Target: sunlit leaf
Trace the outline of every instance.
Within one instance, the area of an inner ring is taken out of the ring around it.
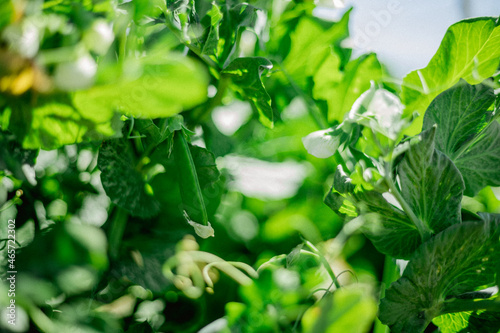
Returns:
[[[497,45],[500,41],[500,26],[498,26],[494,17],[485,17],[481,18],[469,19],[457,23],[449,27],[436,53],[426,67],[412,72],[405,77],[403,81],[401,98],[406,107],[405,114],[409,115],[416,111],[421,114],[415,121],[407,132],[411,135],[418,133],[423,120],[423,115],[433,99],[440,93],[456,84],[462,77],[470,84],[478,84],[496,72],[500,62],[500,49]]]
[[[156,58],[143,61],[144,66],[141,75],[134,79],[123,79],[113,84],[98,86],[85,90],[76,92],[73,97],[74,104],[80,112],[107,113],[116,111],[139,118],[147,118],[170,117],[204,102],[207,98],[208,77],[205,69],[198,63],[188,58],[171,57],[162,59]]]

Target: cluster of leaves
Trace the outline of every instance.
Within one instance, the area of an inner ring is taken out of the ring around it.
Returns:
[[[20,268],[16,283],[17,331],[148,332],[227,332],[369,332],[375,319],[377,296],[373,285],[379,272],[361,256],[375,251],[356,232],[360,229],[382,254],[410,260],[402,277],[388,290],[380,305],[380,319],[395,331],[421,331],[431,322],[450,332],[498,323],[498,301],[481,290],[498,284],[499,216],[462,209],[463,193],[472,197],[485,187],[500,185],[497,106],[499,51],[494,47],[500,37],[497,21],[486,18],[461,22],[451,27],[430,66],[405,78],[401,92],[402,104],[395,95],[400,88],[383,81],[387,74],[374,53],[351,59],[351,51],[342,43],[348,36],[349,9],[337,23],[317,18],[313,1],[231,1],[158,0],[106,1],[3,1],[0,10],[0,96],[0,220],[15,219],[18,247],[14,265]],[[251,159],[253,168],[263,161],[281,166],[291,160],[315,170],[293,193],[272,201],[258,200],[236,188],[238,173],[228,165],[236,153]],[[344,226],[322,203],[324,181],[333,168],[330,163],[307,156],[300,140],[303,135],[306,148],[318,157],[333,156],[339,167],[325,202],[349,223]],[[252,110],[236,133],[223,134],[214,114],[227,110],[240,116],[244,108]],[[342,287],[331,265],[349,268],[349,264],[360,267],[359,283]],[[8,285],[0,284],[0,304],[8,304]],[[7,227],[1,223],[0,239],[7,240]],[[6,252],[2,251],[2,270],[8,265]],[[387,200],[387,193],[393,194],[400,206]],[[306,136],[317,128],[334,127]],[[225,287],[225,293],[218,293],[216,283]],[[414,110],[423,115],[411,122]],[[192,235],[204,239],[199,247]]]
[[[500,37],[500,30],[494,19],[485,18],[462,21],[450,27],[438,51],[426,68],[409,74],[403,81],[402,104],[389,92],[374,87],[357,101],[341,125],[305,138],[304,143],[314,153],[340,148],[354,156],[352,172],[339,166],[334,177],[333,186],[324,201],[336,212],[348,220],[357,219],[362,221],[361,229],[379,251],[393,258],[409,260],[402,276],[388,288],[380,303],[379,316],[381,321],[390,326],[393,332],[422,332],[432,321],[444,331],[495,332],[500,328],[498,292],[481,292],[486,288],[498,286],[500,271],[500,215],[484,212],[470,211],[462,207],[464,195],[473,197],[486,187],[499,185],[500,139],[498,80],[497,71],[500,61],[497,53],[492,52],[484,55],[482,50],[490,50]],[[400,133],[413,131],[405,125],[404,112],[426,109],[414,122],[422,124],[422,132],[414,137],[406,137],[398,144]],[[465,37],[467,33],[479,34],[486,31],[479,44],[473,43]],[[359,127],[360,138],[345,137],[346,131],[352,132],[354,127]],[[315,145],[320,140],[327,142],[329,146]],[[484,317],[484,321],[479,327],[476,320]],[[358,148],[364,155],[353,155]],[[376,147],[369,147],[366,142]]]

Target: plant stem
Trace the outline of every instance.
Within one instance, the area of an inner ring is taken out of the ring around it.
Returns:
[[[128,218],[128,213],[122,208],[116,207],[114,216],[112,222],[111,220],[111,225],[109,233],[109,251],[111,259],[117,259],[118,257],[121,242],[125,229]]]
[[[500,312],[500,301],[498,298],[491,300],[460,300],[456,299],[452,301],[446,302],[443,304],[443,308],[441,314],[453,313],[458,312],[471,311],[484,310],[496,312]]]
[[[349,168],[348,168],[346,163],[342,156],[340,154],[339,150],[336,150],[333,156],[334,160],[337,165],[341,165],[344,171],[346,172],[350,172]]]
[[[427,241],[432,235],[431,231],[415,214],[409,205],[402,196],[399,190],[396,186],[393,180],[391,170],[391,163],[385,163],[385,179],[392,195],[394,196],[401,206],[403,210],[407,215],[416,227],[420,235],[423,242]]]
[[[317,254],[321,262],[327,271],[336,287],[336,289],[340,289],[340,285],[334,272],[330,265],[326,259],[314,245],[309,241],[305,240],[305,244],[311,249],[313,253]]]
[[[380,296],[381,300],[385,295],[386,288],[394,281],[399,278],[399,274],[393,258],[389,256],[385,256],[384,267],[383,271],[381,291]],[[389,333],[390,331],[388,326],[384,324],[377,318],[375,322],[374,333]]]

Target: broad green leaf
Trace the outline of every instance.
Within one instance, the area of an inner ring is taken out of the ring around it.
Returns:
[[[87,90],[76,92],[73,97],[74,104],[80,112],[109,113],[115,110],[127,115],[131,115],[137,118],[149,118],[170,117],[204,102],[207,98],[208,76],[202,65],[185,57],[171,57],[167,58],[153,58],[142,61],[143,67],[140,76],[133,79],[122,79],[116,83],[93,87]]]
[[[383,72],[382,68],[375,54],[368,54],[349,62],[344,69],[342,79],[335,84],[331,85],[331,89],[324,89],[320,92],[313,92],[314,98],[326,100],[328,104],[328,121],[331,122],[337,121],[342,122],[346,113],[350,111],[355,101],[360,97],[363,92],[367,91],[370,87],[370,82],[373,81],[377,82],[381,79]]]
[[[400,181],[401,193],[404,199],[409,205],[419,220],[433,233],[437,233],[454,224],[461,222],[461,200],[463,195],[464,187],[462,176],[451,160],[447,156],[435,149],[434,139],[437,128],[433,127],[419,135],[421,141],[412,145],[405,153],[403,159],[398,166],[398,173]]]
[[[416,111],[420,113],[420,117],[416,118],[407,133],[411,135],[418,133],[423,120],[424,113],[431,102],[438,94],[453,86],[462,78],[470,84],[478,84],[496,72],[500,62],[500,49],[498,45],[500,41],[500,26],[496,25],[496,18],[490,17],[468,19],[450,26],[444,37],[438,50],[426,67],[412,72],[405,77],[403,81],[401,98],[406,107],[404,112],[409,115]]]
[[[495,100],[493,89],[483,84],[473,86],[461,81],[456,85],[437,96],[430,105],[425,114],[423,124],[423,130],[430,129],[434,124],[438,124],[436,136],[436,148],[447,155],[455,164],[462,174],[466,188],[465,194],[473,196],[486,186],[500,186],[500,128],[496,120],[490,120],[488,109]]]
[[[480,311],[475,312],[469,311],[467,312],[451,313],[442,315],[433,319],[433,323],[440,328],[440,332],[445,333],[461,333],[465,332],[470,333],[497,333],[500,329],[500,313],[496,312]]]
[[[332,295],[326,295],[319,304],[308,309],[305,313],[302,319],[303,333],[324,333],[347,332],[369,332],[374,318],[376,314],[376,304],[366,288],[361,288],[359,284],[356,288],[343,288],[334,292]]]
[[[380,193],[373,191],[368,191],[361,188],[356,188],[346,173],[339,167],[334,176],[334,183],[332,188],[325,198],[325,203],[334,211],[341,216],[352,218],[360,215],[363,220],[363,225],[361,229],[366,236],[370,239],[378,251],[396,258],[408,258],[418,247],[421,243],[421,238],[415,226],[406,215],[404,212],[390,204]]]
[[[231,62],[221,73],[231,78],[234,84],[234,89],[250,102],[254,111],[258,112],[260,122],[271,129],[273,126],[273,111],[271,107],[271,99],[264,86],[261,80],[261,76],[264,70],[272,68],[272,63],[265,58],[259,57],[247,57],[243,58],[238,58]]]
[[[477,222],[466,222],[453,225],[429,240],[418,249],[411,258],[401,278],[392,284],[381,301],[379,315],[380,320],[389,326],[394,333],[405,332],[422,332],[435,316],[446,313],[447,304],[454,301],[456,297],[467,292],[478,290],[494,285],[500,259],[500,220],[497,215],[490,219]]]
[[[137,168],[138,162],[135,157],[132,149],[130,139],[119,139],[104,141],[99,151],[98,163],[98,167],[101,171],[101,179],[103,187],[113,203],[129,212],[133,216],[144,218],[152,217],[159,212],[159,204],[147,188],[147,185],[141,172]]]
[[[301,17],[294,31],[290,33],[290,51],[283,61],[282,65],[297,84],[303,89],[307,88],[307,83],[308,77],[313,77],[316,91],[322,96],[321,92],[325,92],[333,82],[339,81],[342,76],[339,69],[341,60],[333,48],[334,45],[339,45],[341,40],[345,39],[348,35],[348,24],[350,9],[339,22],[333,23],[329,29],[325,29],[321,22],[315,18],[310,16],[305,16]]]
[[[55,149],[64,145],[72,144],[82,142],[85,138],[96,139],[101,139],[114,135],[121,126],[119,122],[114,121],[114,114],[113,110],[104,110],[91,109],[83,110],[75,109],[67,97],[57,96],[39,97],[35,104],[33,105],[26,101],[16,101],[11,104],[11,109],[3,112],[10,112],[10,117],[7,129],[15,134],[25,149],[34,149],[41,148],[47,150]]]

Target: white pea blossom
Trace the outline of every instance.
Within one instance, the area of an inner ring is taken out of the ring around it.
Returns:
[[[369,127],[395,141],[404,123],[401,119],[403,112],[403,106],[398,97],[385,89],[378,89],[373,82],[371,88],[360,96],[355,102],[345,121],[354,122]]]
[[[311,133],[302,139],[303,144],[309,154],[319,158],[327,158],[333,155],[338,149],[340,145],[340,140],[339,136],[333,135],[335,128],[330,128],[324,130],[316,131]]]

